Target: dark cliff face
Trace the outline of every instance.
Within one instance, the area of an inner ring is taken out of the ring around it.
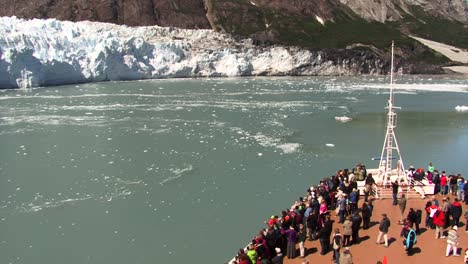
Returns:
[[[0,16],[15,16],[23,18],[56,18],[60,20],[77,21],[89,20],[94,21],[106,22],[131,26],[147,26],[151,25],[172,26],[186,28],[202,28],[206,29],[211,28],[206,16],[203,0],[165,0],[161,1],[157,0],[40,0],[36,1],[22,0],[0,0]]]

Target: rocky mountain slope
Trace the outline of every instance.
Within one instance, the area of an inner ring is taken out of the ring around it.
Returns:
[[[330,47],[344,47],[359,41],[377,46],[384,42],[386,47],[388,38],[396,38],[401,32],[428,37],[431,26],[437,26],[443,30],[433,28],[432,35],[443,37],[459,35],[462,39],[452,41],[468,49],[468,34],[463,35],[459,33],[468,33],[468,0],[451,0],[447,1],[433,0],[268,0],[40,0],[36,1],[22,0],[0,0],[0,16],[16,16],[22,18],[55,18],[60,20],[79,21],[85,20],[107,22],[132,26],[146,26],[150,25],[171,26],[192,29],[213,29],[219,31],[238,34],[247,37],[252,37],[262,43],[276,43],[298,45],[317,48]],[[448,32],[443,29],[450,28]]]
[[[0,16],[16,16],[22,18],[55,18],[60,20],[77,21],[81,21],[85,20],[106,22],[131,26],[147,26],[151,25],[168,26],[172,26],[186,28],[198,28],[209,29],[210,25],[206,17],[205,6],[203,0],[93,0],[38,0],[34,1],[24,0],[0,0]]]
[[[22,18],[55,18],[60,20],[77,21],[85,20],[107,22],[131,26],[147,26],[152,25],[171,26],[189,29],[212,29],[219,32],[230,33],[245,38],[252,38],[256,44],[266,45],[274,44],[300,46],[314,49],[337,48],[344,48],[357,44],[362,44],[380,49],[387,48],[391,40],[395,40],[413,62],[423,60],[433,63],[439,59],[407,36],[412,35],[468,49],[468,1],[464,0],[347,0],[40,0],[36,1],[20,0],[0,0],[0,16],[16,16]]]

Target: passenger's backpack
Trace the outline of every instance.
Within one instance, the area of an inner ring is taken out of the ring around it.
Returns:
[[[406,245],[407,249],[410,245],[411,242],[413,246],[414,245],[417,243],[417,239],[416,232],[412,229],[410,229],[407,236],[406,241]],[[411,239],[413,236],[413,241],[411,241]]]

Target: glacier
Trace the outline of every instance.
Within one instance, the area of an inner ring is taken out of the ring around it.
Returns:
[[[347,50],[331,52],[315,51],[297,47],[273,46],[256,46],[251,39],[240,39],[231,35],[207,30],[194,30],[155,26],[141,27],[130,27],[106,23],[85,21],[81,22],[60,21],[55,19],[37,19],[27,20],[14,17],[0,17],[0,89],[25,88],[91,82],[191,77],[219,77],[280,75],[336,75],[381,74],[383,62],[365,53],[350,54]]]

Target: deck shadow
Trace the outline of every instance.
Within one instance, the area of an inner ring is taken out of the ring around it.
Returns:
[[[417,235],[420,235],[426,232],[428,229],[424,227],[421,227],[419,230],[419,234]]]
[[[370,239],[370,236],[368,235],[364,236],[363,236],[359,238],[359,242],[361,243],[365,241]]]
[[[398,240],[394,237],[392,237],[388,239],[388,244],[390,245],[397,241]]]
[[[377,225],[378,224],[380,223],[377,221],[371,221],[369,224],[369,229],[372,228],[372,227]]]
[[[418,247],[414,247],[412,250],[411,254],[408,254],[408,256],[412,256],[416,254],[419,254],[423,251]]]
[[[318,252],[318,249],[315,247],[311,247],[313,248],[306,248],[305,252],[305,256],[307,256]],[[298,255],[299,257],[299,254]]]

